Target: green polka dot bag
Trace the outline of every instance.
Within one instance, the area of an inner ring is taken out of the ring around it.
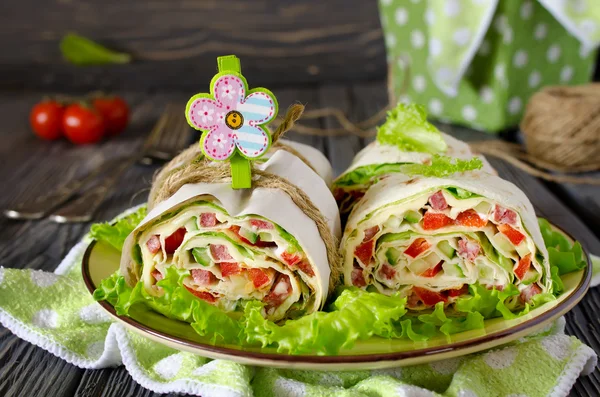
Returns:
[[[423,103],[433,118],[465,125],[478,129],[495,132],[518,124],[530,96],[545,85],[575,85],[588,82],[593,74],[597,48],[600,42],[600,3],[596,0],[571,0],[567,1],[545,0],[534,1],[482,0],[380,0],[380,11],[389,61],[394,77],[394,90],[399,101]]]

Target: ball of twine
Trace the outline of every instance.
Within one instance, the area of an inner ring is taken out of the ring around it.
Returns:
[[[568,172],[579,172],[596,170],[600,169],[600,84],[588,84],[580,86],[569,87],[563,86],[549,87],[535,94],[529,101],[521,126],[526,142],[527,152],[541,162],[547,163],[548,168]]]

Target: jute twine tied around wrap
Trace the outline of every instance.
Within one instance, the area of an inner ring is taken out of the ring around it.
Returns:
[[[170,197],[180,189],[183,185],[197,183],[231,183],[231,170],[228,162],[215,162],[208,160],[202,156],[197,143],[173,159],[155,176],[149,197],[148,205],[149,209]],[[339,255],[337,238],[332,234],[323,215],[310,199],[305,192],[282,177],[256,168],[253,163],[252,173],[253,177],[252,184],[253,188],[277,189],[287,194],[298,208],[312,220],[313,220],[326,247],[328,260],[331,271],[331,275],[329,279],[329,291],[333,292],[340,281],[341,269],[341,256]],[[302,114],[303,105],[295,105],[290,108],[283,124],[271,135],[275,147],[278,140],[293,124]],[[289,146],[278,145],[280,150],[289,150]]]

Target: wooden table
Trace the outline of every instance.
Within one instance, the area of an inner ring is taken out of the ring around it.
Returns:
[[[185,103],[191,93],[122,93],[132,106],[132,119],[129,129],[119,138],[90,147],[75,147],[66,142],[47,143],[36,139],[28,129],[27,116],[30,107],[41,97],[38,93],[0,94],[0,118],[3,126],[0,130],[0,208],[44,192],[49,188],[83,173],[100,162],[126,154],[136,152],[166,104],[170,102]],[[18,338],[5,328],[0,328],[0,396],[99,396],[150,395],[154,394],[133,382],[124,367],[99,370],[83,370],[69,364],[47,352]],[[503,178],[510,180],[526,192],[539,215],[547,218],[572,234],[589,250],[600,254],[600,187],[562,186],[545,183],[501,161],[490,158],[492,164]],[[89,224],[57,225],[46,220],[21,222],[0,218],[0,265],[5,267],[41,269],[52,272],[61,259],[89,228]],[[373,114],[386,104],[386,91],[384,82],[362,84],[314,86],[307,88],[274,89],[283,109],[296,100],[306,104],[308,110],[329,106],[342,108],[354,120],[361,120]],[[97,213],[96,220],[107,220],[129,207],[144,201],[155,167],[136,165],[127,170],[115,189]],[[600,289],[591,290],[581,303],[567,315],[567,330],[600,353]],[[352,136],[322,138],[289,133],[289,138],[310,144],[324,152],[330,159],[336,174],[344,170],[358,150],[365,145],[366,140]],[[580,396],[600,395],[600,372],[597,368],[594,373],[577,381],[571,394]],[[442,125],[443,130],[463,140],[495,139],[491,136],[464,128]],[[320,127],[336,127],[334,120],[309,120],[305,124]]]

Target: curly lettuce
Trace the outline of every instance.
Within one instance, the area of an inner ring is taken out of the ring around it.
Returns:
[[[453,158],[446,156],[434,155],[430,164],[410,163],[404,163],[374,164],[362,166],[355,169],[342,176],[335,182],[337,186],[349,186],[366,185],[377,180],[378,177],[393,173],[401,173],[411,176],[418,175],[430,177],[438,177],[442,178],[447,177],[456,173],[478,170],[483,167],[482,161],[477,157],[467,160]],[[459,195],[470,193],[471,196],[475,195],[471,193],[458,188],[457,187],[453,193],[458,198],[468,198],[468,196],[461,196]],[[456,193],[457,189],[461,191]]]
[[[329,312],[316,312],[295,320],[290,320],[280,326],[263,318],[260,312],[263,303],[255,302],[250,302],[246,305],[243,320],[246,342],[251,343],[258,343],[264,347],[269,346],[276,347],[278,352],[284,352],[292,354],[308,354],[327,355],[336,354],[343,348],[350,348],[358,340],[365,340],[373,336],[380,336],[386,338],[392,338],[398,335],[395,322],[404,316],[407,312],[405,308],[406,298],[400,298],[398,294],[387,296],[382,294],[369,292],[356,288],[350,288],[342,291],[332,305]]]
[[[162,293],[159,297],[149,294],[144,287],[143,282],[138,282],[132,289],[126,282],[124,278],[117,273],[102,281],[101,285],[95,290],[93,296],[96,301],[106,300],[114,307],[117,315],[128,316],[133,305],[142,304],[170,318],[190,323],[193,328],[199,335],[209,337],[211,343],[239,343],[240,329],[241,323],[216,307],[209,304],[202,300],[198,299],[182,285],[183,278],[189,275],[188,271],[177,270],[173,267],[169,267],[163,280],[158,281],[156,285],[162,289]]]
[[[147,213],[147,206],[142,206],[136,211],[126,216],[119,219],[112,224],[107,222],[93,224],[90,229],[91,236],[96,240],[104,242],[121,251],[126,238],[144,218]]]
[[[377,141],[382,144],[398,146],[403,151],[425,152],[424,153],[438,154],[446,152],[447,145],[438,129],[427,121],[427,113],[422,105],[400,103],[393,109],[388,112],[387,118],[385,123],[377,129]]]
[[[453,158],[446,156],[434,155],[430,164],[405,164],[400,167],[401,172],[409,176],[418,175],[428,177],[437,177],[442,178],[447,177],[456,173],[478,170],[483,167],[483,163],[478,157],[474,157],[468,160]]]
[[[549,259],[551,266],[556,266],[559,275],[561,275],[583,269],[587,264],[581,244],[578,242],[571,243],[567,237],[562,233],[553,229],[551,225],[546,219],[538,218],[538,221],[543,238],[549,254]]]

